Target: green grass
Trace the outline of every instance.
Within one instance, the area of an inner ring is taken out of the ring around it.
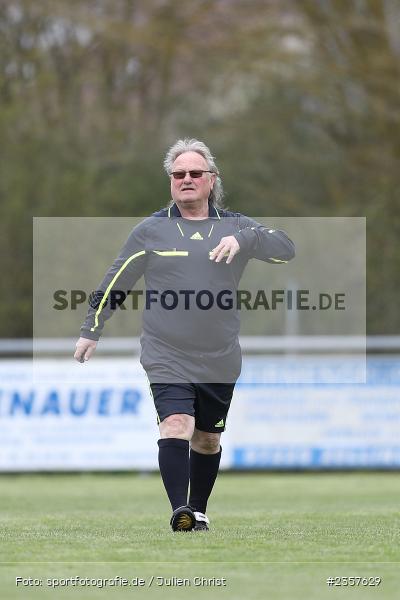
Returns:
[[[396,473],[342,474],[220,474],[208,511],[212,524],[210,532],[172,533],[169,528],[170,511],[159,476],[121,475],[30,475],[0,476],[0,599],[7,600],[17,598],[104,598],[108,597],[131,598],[137,593],[142,598],[192,598],[307,600],[330,598],[399,598],[400,582],[400,478]],[[148,582],[151,575],[187,578],[200,577],[227,577],[227,587],[159,587],[154,583],[151,588],[80,588],[16,587],[14,577],[67,577],[75,575],[82,577],[143,577]],[[325,581],[328,576],[381,576],[383,581],[379,587],[328,588]]]

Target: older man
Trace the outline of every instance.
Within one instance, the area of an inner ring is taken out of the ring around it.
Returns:
[[[225,300],[234,298],[240,278],[249,259],[254,258],[271,263],[287,263],[294,255],[294,245],[284,232],[263,226],[249,218],[222,208],[222,183],[213,157],[206,144],[194,139],[176,141],[167,154],[163,164],[170,179],[172,201],[168,207],[157,212],[134,228],[120,254],[111,267],[93,298],[76,347],[75,358],[81,362],[88,360],[94,352],[106,319],[111,316],[115,307],[122,302],[142,274],[145,278],[146,296],[143,324],[141,362],[148,376],[157,413],[160,435],[158,442],[160,471],[173,511],[170,523],[174,531],[207,530],[210,521],[206,515],[207,503],[217,476],[221,455],[220,436],[224,430],[235,383],[240,374],[241,358],[238,336],[240,323],[237,308]],[[120,301],[110,302],[114,296]]]

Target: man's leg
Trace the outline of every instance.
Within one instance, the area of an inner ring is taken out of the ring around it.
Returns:
[[[164,485],[168,495],[173,511],[178,508],[187,504],[187,498],[189,482],[189,441],[192,436],[194,428],[194,417],[186,414],[174,414],[167,417],[159,424],[160,438],[158,442],[159,450],[159,466]]]
[[[218,473],[221,455],[220,439],[221,433],[212,433],[201,431],[195,428],[191,439],[190,462],[190,489],[189,504],[197,511],[205,514],[207,506],[207,502],[211,493]]]

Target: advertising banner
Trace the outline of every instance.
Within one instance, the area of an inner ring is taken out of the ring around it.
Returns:
[[[222,442],[223,450],[222,468],[258,469],[327,468],[400,468],[400,356],[368,358],[367,384],[335,384],[335,374],[340,370],[342,380],[347,371],[361,368],[358,357],[286,356],[244,356],[241,377],[237,385]],[[159,436],[156,415],[145,374],[137,358],[96,358],[82,366],[71,359],[8,360],[0,361],[0,471],[114,470],[150,470],[157,469],[157,440]],[[257,380],[260,369],[264,370],[264,377],[275,381],[274,372],[279,369],[286,383],[259,384]],[[291,376],[298,379],[293,369],[307,373],[307,382],[312,377],[313,383],[290,383]]]

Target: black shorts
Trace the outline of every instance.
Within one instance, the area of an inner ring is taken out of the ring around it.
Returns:
[[[218,433],[225,430],[226,420],[234,390],[235,384],[215,383],[182,383],[170,384],[152,383],[150,385],[159,423],[172,414],[187,414],[195,417],[195,425],[198,430],[213,433]]]

